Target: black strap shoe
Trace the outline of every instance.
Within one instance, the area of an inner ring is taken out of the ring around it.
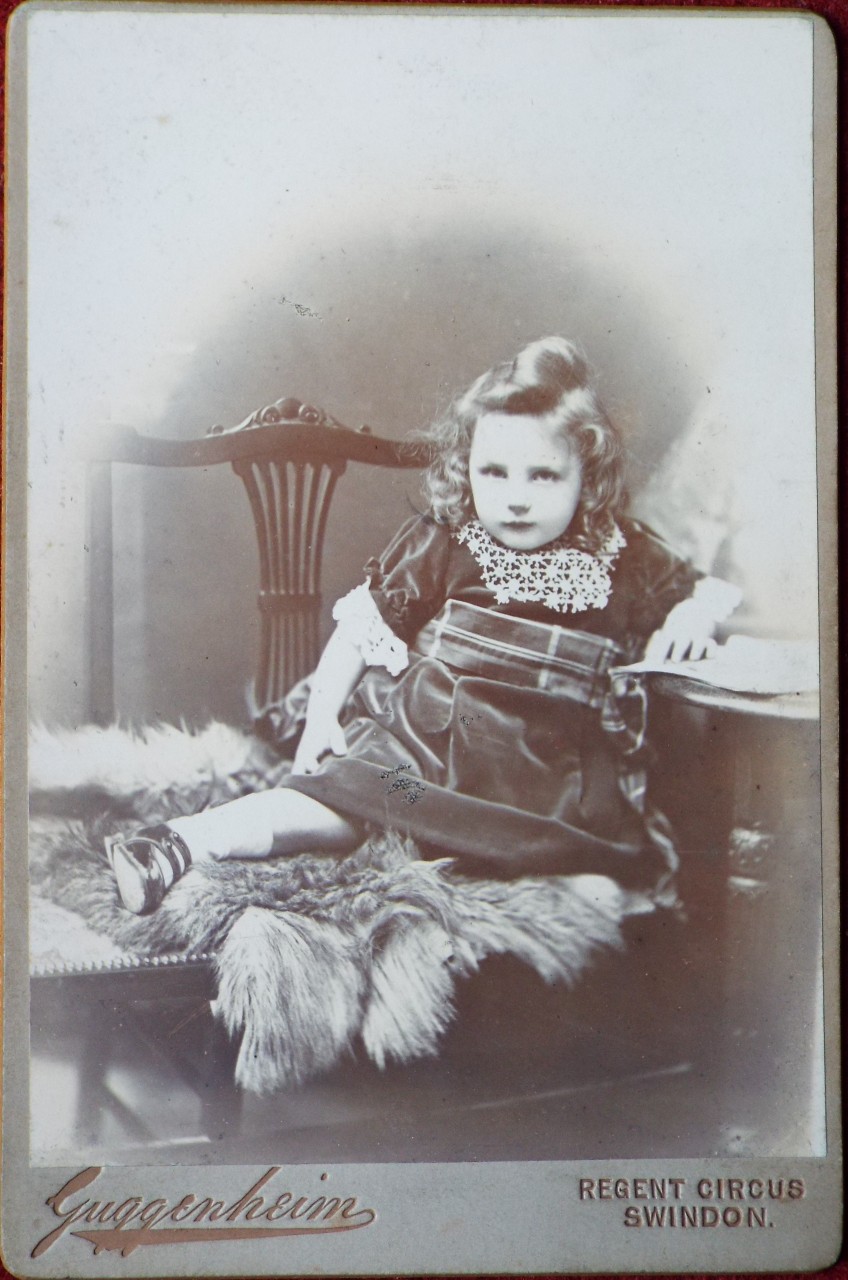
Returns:
[[[118,891],[125,909],[140,916],[150,914],[159,907],[169,887],[187,871],[192,861],[188,846],[179,834],[165,824],[141,829],[132,837],[115,836],[106,838],[106,851],[116,878]],[[168,865],[174,873],[169,881],[162,866]]]

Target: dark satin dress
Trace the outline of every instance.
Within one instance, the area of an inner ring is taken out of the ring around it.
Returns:
[[[413,837],[426,856],[456,856],[463,870],[491,875],[598,873],[632,887],[649,888],[674,866],[675,857],[665,822],[644,803],[643,701],[614,688],[608,669],[635,660],[673,606],[689,596],[700,575],[645,527],[627,519],[620,522],[626,542],[610,569],[611,590],[605,607],[564,613],[539,603],[498,603],[472,553],[444,526],[418,516],[402,528],[382,557],[366,566],[371,593],[384,622],[409,645],[409,666],[396,677],[379,666],[369,667],[340,716],[349,747],[346,757],[325,757],[315,774],[288,779],[284,785],[314,797],[345,816]]]

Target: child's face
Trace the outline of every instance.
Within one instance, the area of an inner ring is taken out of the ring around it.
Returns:
[[[477,518],[491,536],[510,549],[531,551],[550,543],[566,532],[578,508],[582,479],[581,462],[569,442],[556,435],[543,419],[533,416],[492,413],[481,416],[475,428],[469,459],[469,478]]]

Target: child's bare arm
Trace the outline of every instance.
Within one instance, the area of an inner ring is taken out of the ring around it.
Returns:
[[[674,606],[670,611],[661,628],[652,635],[646,648],[645,659],[652,661],[671,661],[696,660],[710,656],[715,650],[714,634],[717,624],[727,618],[740,603],[742,594],[738,587],[717,578],[707,577],[698,582],[692,596]]]
[[[343,756],[346,749],[344,734],[338,719],[339,713],[365,670],[365,663],[359,651],[337,627],[327,643],[313,677],[304,730],[296,754],[292,771],[296,774],[308,774],[316,770],[321,757],[328,752]]]

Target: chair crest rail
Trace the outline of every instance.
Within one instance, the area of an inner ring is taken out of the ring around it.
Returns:
[[[246,459],[284,457],[289,461],[327,459],[393,468],[413,468],[425,466],[431,456],[425,443],[391,439],[371,434],[369,429],[354,430],[343,426],[311,425],[299,420],[282,420],[276,423],[216,430],[202,437],[177,440],[143,435],[129,426],[112,428],[86,455],[90,463],[117,463],[169,467],[193,467],[232,463]]]

